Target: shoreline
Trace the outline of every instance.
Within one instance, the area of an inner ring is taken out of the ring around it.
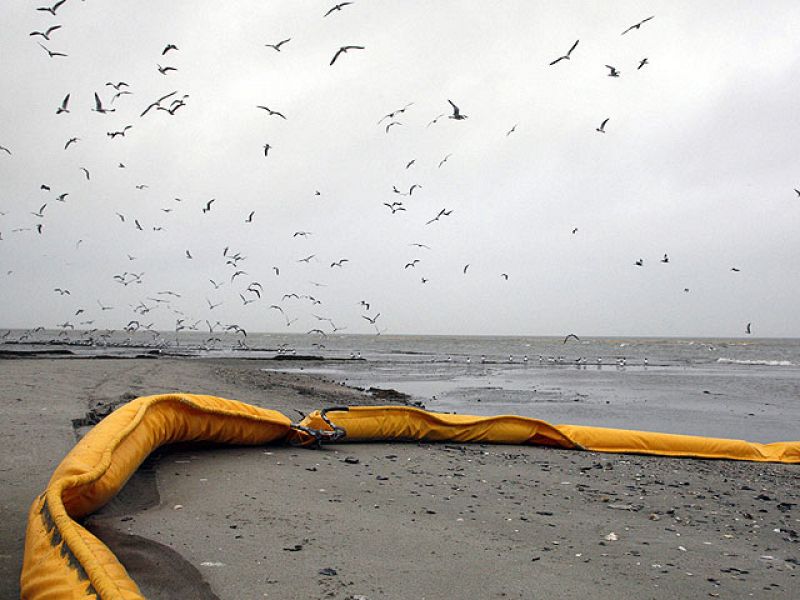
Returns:
[[[113,502],[87,520],[119,554],[148,597],[169,597],[168,591],[193,580],[192,596],[206,598],[265,597],[399,598],[408,597],[443,598],[472,595],[481,588],[485,597],[529,598],[531,589],[559,598],[590,594],[597,598],[736,597],[790,598],[800,558],[800,476],[797,466],[604,454],[513,446],[391,443],[330,445],[316,451],[286,447],[172,447],[156,451]],[[27,509],[80,431],[115,405],[137,396],[178,391],[214,394],[279,410],[294,420],[307,411],[334,404],[384,404],[388,402],[316,375],[261,371],[257,362],[245,359],[119,359],[108,362],[74,357],[0,360],[3,448],[0,477],[4,490],[0,581],[7,581],[0,598],[16,598]],[[153,565],[171,565],[172,577]]]

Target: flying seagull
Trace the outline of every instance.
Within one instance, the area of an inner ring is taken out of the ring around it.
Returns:
[[[40,11],[51,13],[50,14],[56,17],[56,12],[60,6],[62,6],[67,0],[59,0],[50,7],[40,7],[35,10]]]
[[[332,66],[340,55],[341,54],[345,53],[350,50],[357,49],[366,49],[362,46],[348,45],[350,46],[344,46],[340,47],[334,55],[332,59],[328,65]]]
[[[605,133],[605,126],[609,120],[609,118],[604,119],[601,124],[597,129],[596,127],[596,131],[601,133]]]
[[[264,156],[267,157],[268,155],[269,150],[272,149],[272,146],[268,143],[263,146],[264,152]]]
[[[573,334],[568,334],[564,339],[563,344],[566,344],[567,342],[570,338],[574,338],[576,341],[580,341],[580,339],[577,335]]]
[[[619,77],[620,75],[620,71],[614,67],[610,65],[605,65],[610,71],[608,75],[610,77]]]
[[[630,31],[634,29],[640,29],[641,25],[650,20],[654,18],[654,16],[649,16],[651,17],[646,18],[639,22],[629,27],[624,31],[623,31],[621,35],[624,35]]]
[[[556,64],[562,60],[569,60],[570,58],[571,53],[577,46],[580,40],[576,40],[576,41],[566,54],[556,59],[550,63],[548,64],[551,66]]]
[[[291,41],[291,37],[286,39],[282,40],[276,44],[265,44],[266,47],[270,47],[279,52],[281,51],[281,46]]]
[[[50,58],[52,58],[58,56],[63,57],[67,57],[68,55],[64,53],[57,52],[49,50],[49,49],[40,43],[37,44],[44,49],[48,54]]]
[[[55,25],[50,27],[44,32],[34,31],[29,34],[29,36],[34,36],[38,35],[42,36],[45,40],[50,41],[49,35],[54,31],[58,30],[63,26],[59,25]]]
[[[64,147],[65,151],[71,144],[78,142],[80,138],[75,137],[71,137],[66,143]]]
[[[114,112],[116,109],[110,109],[104,108],[101,100],[96,92],[95,92],[94,96],[95,100],[95,108],[91,109],[95,112],[103,114],[110,112]]]
[[[746,326],[746,334],[749,335],[752,333],[751,330],[751,324],[749,321]]]
[[[448,103],[452,106],[453,110],[453,114],[449,116],[450,119],[459,120],[464,120],[468,116],[461,114],[459,107],[455,105],[452,101],[448,99]]]
[[[178,50],[178,48],[176,45],[169,43],[163,50],[161,54],[164,55],[171,50]]]
[[[161,65],[157,64],[157,68],[159,72],[163,75],[166,75],[168,71],[177,71],[178,69],[174,67],[168,66],[166,66],[162,67]]]
[[[341,11],[341,9],[345,6],[352,4],[354,2],[346,1],[348,2],[344,2],[337,4],[327,11],[322,17],[326,17],[335,11]]]
[[[205,207],[202,208],[202,212],[205,213],[209,212],[211,209],[211,204],[216,201],[213,198],[207,202],[205,206]]]
[[[642,59],[641,59],[637,68],[638,71],[640,69],[647,64],[649,64],[648,58],[646,57]]]
[[[65,113],[69,113],[69,111],[67,107],[70,98],[70,94],[68,93],[64,98],[62,101],[61,105],[57,108],[56,113],[57,114]]]
[[[281,112],[272,110],[266,106],[260,105],[256,107],[258,108],[267,111],[270,116],[277,116],[286,120],[286,118]]]

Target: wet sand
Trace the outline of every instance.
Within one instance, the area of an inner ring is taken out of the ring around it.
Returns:
[[[800,467],[599,454],[530,447],[445,444],[344,444],[313,450],[284,447],[172,447],[156,452],[112,503],[86,522],[114,549],[148,598],[513,598],[548,597],[640,598],[719,597],[794,598],[800,555]],[[259,361],[156,359],[104,360],[48,358],[0,360],[0,424],[0,487],[2,494],[0,529],[0,598],[17,598],[27,508],[87,423],[118,403],[140,395],[180,391],[214,394],[280,410],[293,419],[312,409],[339,404],[386,403],[315,376],[261,372]]]

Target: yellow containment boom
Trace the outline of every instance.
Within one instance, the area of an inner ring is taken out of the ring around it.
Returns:
[[[410,407],[352,407],[316,411],[296,425],[279,412],[217,397],[186,394],[170,394],[139,398],[119,408],[91,430],[62,461],[51,478],[46,490],[34,500],[29,513],[21,582],[23,600],[65,599],[129,600],[143,598],[137,586],[108,547],[76,521],[105,505],[123,486],[150,452],[165,444],[186,441],[204,441],[239,444],[291,443],[305,446],[324,441],[445,441],[544,445],[568,449],[769,462],[800,463],[800,442],[760,444],[743,441],[566,425],[552,425],[540,420],[516,416],[482,417],[433,413]]]

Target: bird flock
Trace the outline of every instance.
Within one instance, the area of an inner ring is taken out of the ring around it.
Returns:
[[[57,326],[65,336],[68,331],[85,330],[98,339],[110,334],[93,328],[96,318],[108,312],[118,312],[118,329],[133,332],[150,331],[156,340],[162,339],[157,324],[169,316],[175,332],[207,330],[209,346],[222,342],[221,334],[236,336],[238,345],[246,345],[247,332],[240,324],[224,322],[216,318],[220,307],[233,302],[241,309],[276,315],[286,330],[321,337],[348,329],[338,323],[340,316],[326,314],[325,282],[308,282],[314,291],[285,289],[280,281],[288,272],[316,264],[326,265],[330,278],[338,272],[358,268],[357,257],[303,251],[303,242],[314,238],[315,232],[300,228],[286,234],[283,242],[298,250],[295,259],[278,264],[265,263],[265,258],[235,247],[235,239],[214,251],[212,240],[182,249],[180,258],[188,265],[202,261],[203,286],[189,290],[155,288],[150,282],[152,270],[137,268],[137,245],[124,249],[124,260],[109,279],[121,289],[137,290],[140,300],[123,306],[117,303],[121,295],[94,299],[94,304],[75,305],[68,274],[52,288],[63,313],[45,327]],[[137,120],[190,116],[194,98],[176,83],[187,60],[179,44],[165,39],[161,47],[153,50],[153,77],[165,84],[170,91],[142,101],[124,77],[105,82],[101,88],[67,91],[52,99],[51,110],[61,119],[70,119],[76,111],[90,111],[112,124],[102,128],[113,156],[114,146],[137,134]],[[407,186],[387,182],[386,197],[376,200],[376,208],[392,219],[416,219],[422,231],[434,232],[458,218],[458,210],[433,198],[420,205],[416,198],[426,193],[426,181],[415,181]],[[159,208],[163,220],[146,219],[138,214],[135,200],[125,212],[110,210],[114,225],[152,236],[176,226],[176,215],[197,215],[208,220],[225,206],[225,199],[210,195],[200,201],[174,197]],[[22,222],[15,226],[0,220],[0,242],[8,240],[5,234],[48,236],[48,218],[57,204],[70,206],[70,191],[52,191],[50,183],[42,183],[38,192],[52,195],[27,211],[33,222]],[[47,22],[57,19],[63,10],[76,9],[76,0],[63,0],[34,9],[43,16],[42,26],[28,34],[44,52],[43,60],[66,61],[73,59],[59,48],[59,37],[64,34],[62,24]],[[440,96],[441,112],[425,117],[427,129],[449,120],[453,127],[469,127],[470,99]],[[416,273],[418,285],[428,285],[432,276],[423,271],[429,256],[436,251],[435,244],[408,239],[408,260],[396,266],[399,272]],[[386,314],[364,298],[354,306],[360,325],[352,332],[370,331],[378,335],[388,331]],[[387,112],[377,120],[376,135],[391,137],[407,127],[404,118],[419,107],[413,100]],[[332,71],[369,54],[367,46],[355,41],[331,48],[328,66]],[[299,117],[272,100],[248,107],[269,123],[290,123]],[[585,59],[578,39],[568,49],[541,68],[569,69],[571,64]],[[263,41],[262,47],[277,58],[302,49],[292,35],[276,41]],[[652,66],[648,57],[643,57],[632,67],[598,64],[598,69],[605,68],[607,77],[618,79]],[[321,13],[321,20],[347,19],[347,12],[358,9],[357,2],[340,2]],[[92,131],[69,136],[62,144],[65,157],[82,143],[97,143]],[[282,150],[278,141],[266,140],[254,150],[267,162]],[[263,212],[257,205],[240,216],[240,227],[256,227]],[[623,29],[621,36],[644,35],[653,15]],[[603,116],[594,132],[610,137],[613,132],[613,116]],[[408,156],[398,170],[411,175],[419,168],[420,158]],[[516,275],[498,267],[494,276],[500,285],[510,285]],[[10,161],[16,158],[11,144],[0,139],[0,159]],[[95,167],[76,164],[87,185],[92,185]],[[448,160],[457,156],[457,149],[435,161],[435,171],[446,171]],[[524,125],[521,120],[497,133],[508,138]],[[645,269],[651,260],[632,256],[631,266]],[[476,267],[462,262],[459,266],[462,277],[470,277]],[[131,194],[146,194],[150,186],[143,182],[134,185]],[[197,296],[199,288],[202,305],[181,303],[188,295]],[[671,262],[666,253],[652,260],[668,266]],[[315,324],[300,331],[292,328],[296,323]],[[567,234],[578,235],[580,228],[572,226]],[[116,169],[127,169],[126,163],[117,160]],[[313,197],[323,197],[323,191],[314,188]],[[100,226],[101,215],[90,215]],[[79,238],[74,247],[79,250],[84,240]],[[169,121],[161,121],[161,126],[168,129]],[[751,323],[747,323],[746,333],[751,334]],[[352,324],[349,314],[343,318]]]

